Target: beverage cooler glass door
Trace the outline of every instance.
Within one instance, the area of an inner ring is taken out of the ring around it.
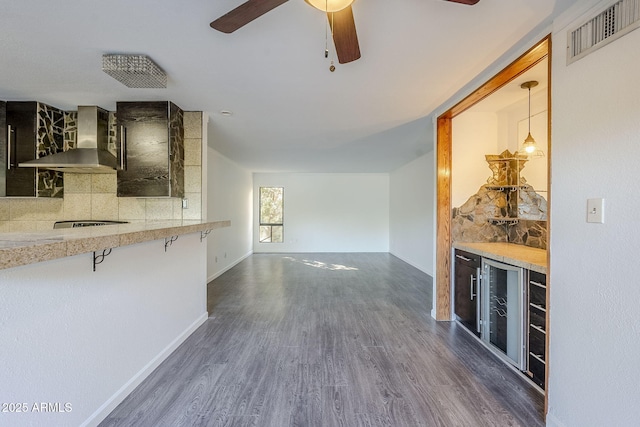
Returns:
[[[526,370],[525,350],[524,313],[525,297],[523,287],[523,269],[483,258],[482,266],[483,276],[482,280],[483,312],[483,330],[482,339],[502,357],[521,370]]]

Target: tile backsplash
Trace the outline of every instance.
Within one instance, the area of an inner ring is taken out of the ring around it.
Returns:
[[[65,185],[63,199],[38,198],[0,198],[0,232],[27,232],[51,230],[55,221],[88,219],[101,220],[120,220],[134,222],[141,221],[179,219],[201,219],[202,181],[202,112],[184,112],[185,138],[185,196],[188,200],[188,209],[182,209],[182,200],[174,198],[120,198],[116,197],[117,178],[115,173],[105,174],[87,174],[65,173],[64,179]]]

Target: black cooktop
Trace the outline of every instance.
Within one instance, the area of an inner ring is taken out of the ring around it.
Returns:
[[[54,229],[65,228],[73,228],[82,227],[97,226],[110,225],[121,224],[125,224],[129,222],[125,221],[100,220],[70,220],[66,221],[58,221],[54,223]]]

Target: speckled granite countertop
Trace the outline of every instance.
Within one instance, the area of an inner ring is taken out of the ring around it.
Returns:
[[[492,259],[516,266],[521,267],[541,273],[546,274],[547,270],[547,252],[544,250],[511,243],[478,243],[454,242],[453,247],[459,249],[480,255],[480,256]]]
[[[198,221],[179,220],[175,221],[159,221],[137,222],[125,224],[78,228],[58,229],[44,232],[24,233],[0,233],[0,270],[28,264],[71,256],[89,252],[97,251],[180,235],[188,234],[230,226],[231,221]]]

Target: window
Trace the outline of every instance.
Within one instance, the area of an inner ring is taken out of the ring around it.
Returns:
[[[260,187],[260,212],[259,243],[283,243],[283,198],[284,188],[280,187]]]

